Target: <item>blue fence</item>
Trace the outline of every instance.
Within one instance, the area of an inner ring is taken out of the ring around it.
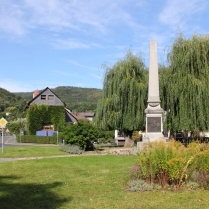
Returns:
[[[36,131],[36,135],[39,136],[54,136],[52,135],[57,134],[57,131],[51,130],[42,130],[40,131]]]

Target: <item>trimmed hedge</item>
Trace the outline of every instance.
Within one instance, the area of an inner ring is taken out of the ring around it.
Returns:
[[[57,135],[49,136],[44,136],[28,135],[21,135],[21,139],[21,143],[33,143],[46,144],[57,144]],[[17,137],[17,142],[19,142],[20,144],[20,135],[18,136]]]

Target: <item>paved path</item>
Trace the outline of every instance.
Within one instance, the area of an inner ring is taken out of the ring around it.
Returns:
[[[11,146],[58,146],[55,144],[45,144],[29,143],[18,143],[16,140],[16,136],[14,135],[10,136],[4,136],[3,140],[4,146],[4,147]],[[1,141],[0,144],[1,146]]]
[[[62,158],[71,157],[86,156],[92,156],[105,155],[108,153],[100,152],[84,152],[84,153],[80,155],[78,154],[61,155],[49,156],[44,156],[30,157],[26,157],[10,158],[0,158],[0,163],[5,162],[17,161],[28,160],[44,159],[49,158]]]
[[[3,162],[17,161],[28,160],[42,159],[49,158],[61,158],[65,157],[80,156],[78,155],[61,155],[59,156],[44,156],[30,157],[13,158],[0,158],[0,163]]]
[[[61,158],[65,157],[84,156],[88,156],[105,155],[109,154],[118,155],[129,155],[132,149],[122,148],[116,148],[108,151],[89,151],[85,152],[80,155],[76,154],[62,155],[50,156],[46,156],[28,157],[10,158],[0,158],[0,163],[5,162],[17,161],[26,160],[31,160],[49,158]],[[5,137],[4,138],[4,147],[7,146],[57,146],[59,145],[51,144],[45,144],[27,143],[18,143],[15,136],[7,136]]]

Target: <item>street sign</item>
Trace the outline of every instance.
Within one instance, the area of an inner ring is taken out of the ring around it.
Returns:
[[[4,129],[7,123],[8,123],[7,120],[2,117],[0,120],[0,126],[2,129],[2,154],[3,152],[3,127]]]
[[[8,122],[7,121],[7,120],[2,117],[0,120],[0,127],[3,128],[5,127]]]

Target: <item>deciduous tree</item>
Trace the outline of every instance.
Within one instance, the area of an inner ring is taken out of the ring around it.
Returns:
[[[141,57],[135,55],[134,56],[132,52],[128,52],[123,60],[118,61],[114,66],[110,67],[106,67],[106,73],[104,78],[103,89],[103,94],[101,99],[98,103],[95,122],[101,129],[108,130],[113,130],[115,129],[123,131],[126,138],[126,145],[129,140],[134,130],[144,129],[145,122],[145,118],[144,111],[146,107],[147,99],[147,90],[148,86],[147,81],[147,75],[148,75]]]
[[[187,39],[180,35],[175,41],[168,56],[169,63],[169,67],[164,69],[161,73],[160,78],[162,106],[163,106],[164,110],[167,110],[167,128],[174,131],[179,130],[207,130],[209,127],[209,104],[208,106],[209,96],[208,86],[209,84],[209,36],[200,36],[194,35],[191,39]]]

